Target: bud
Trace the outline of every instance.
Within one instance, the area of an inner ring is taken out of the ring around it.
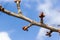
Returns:
[[[45,17],[44,13],[42,12],[39,17],[41,18]]]
[[[15,3],[19,2],[20,4],[21,0],[14,0]]]
[[[54,31],[49,31],[51,32],[47,32],[46,36],[47,36],[51,37],[51,33]]]
[[[28,27],[26,26],[25,25],[22,29],[25,31],[28,31]]]
[[[43,23],[43,19],[45,16],[43,12],[42,12],[39,17],[41,18],[40,22],[41,21],[40,23]]]
[[[51,33],[49,32],[47,32],[46,36],[47,36],[51,37]]]

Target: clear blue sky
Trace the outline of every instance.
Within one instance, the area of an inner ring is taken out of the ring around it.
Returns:
[[[31,29],[30,27],[28,32],[22,30],[23,25],[24,26],[27,26],[29,23],[21,19],[16,18],[5,14],[2,12],[0,12],[0,36],[2,32],[3,32],[7,33],[9,38],[12,40],[58,40],[58,37],[60,37],[58,33],[53,33],[51,38],[50,36],[50,38],[45,36],[46,31],[43,31],[46,29],[41,29],[43,28],[36,26],[32,26]],[[21,8],[23,15],[27,16],[25,17],[29,17],[29,18],[38,22],[40,21],[39,15],[42,10],[45,14],[47,16],[44,18],[44,22],[50,25],[57,23],[55,24],[60,24],[60,18],[59,20],[60,14],[59,15],[60,11],[60,0],[22,0],[21,3]],[[18,13],[17,12],[17,8],[15,2],[14,4],[14,0],[8,0],[10,1],[6,0],[0,0],[0,4],[6,9],[10,11]],[[53,26],[55,26],[54,24]],[[41,32],[42,30],[42,34]],[[1,37],[2,37],[2,36],[1,35]],[[1,38],[1,40],[2,40],[2,39]]]

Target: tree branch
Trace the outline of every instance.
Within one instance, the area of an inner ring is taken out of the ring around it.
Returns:
[[[48,26],[48,25],[43,23],[37,22],[23,15],[22,16],[22,11],[21,14],[17,14],[13,12],[11,12],[1,7],[3,6],[0,6],[0,7],[0,11],[5,13],[6,14],[10,15],[11,16],[19,18],[24,20],[30,23],[32,23],[32,25],[34,25],[45,28],[50,30],[54,32],[59,32],[60,34],[60,28],[56,28],[52,26]],[[23,27],[26,29],[27,29],[27,27]],[[28,29],[30,27],[29,25]],[[20,9],[19,8],[19,10],[20,10]],[[20,12],[19,11],[19,13],[20,13]]]
[[[20,15],[13,12],[11,12],[1,7],[0,10],[1,12],[5,12],[4,13],[9,15],[12,16],[22,19],[31,23],[34,25],[42,27],[47,29],[52,30],[56,32],[58,31],[58,29],[51,26],[49,26],[45,24],[40,23],[30,19],[25,16],[20,14]]]

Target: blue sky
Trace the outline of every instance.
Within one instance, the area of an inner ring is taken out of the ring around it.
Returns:
[[[25,21],[21,19],[20,19],[7,15],[2,12],[0,12],[0,40],[58,40],[58,38],[60,38],[59,33],[52,33],[52,37],[49,37],[45,36],[45,35],[48,30],[37,26],[32,26],[31,29],[30,27],[28,32],[22,30],[23,25],[24,26],[26,26],[30,23]],[[43,11],[45,13],[46,17],[44,18],[44,22],[49,25],[56,27],[58,27],[56,25],[60,24],[60,17],[59,19],[60,15],[60,1],[59,3],[60,0],[22,0],[21,3],[21,10],[24,16],[25,14],[26,17],[30,17],[29,18],[38,22],[40,21],[39,15],[41,11],[42,12]],[[17,8],[15,2],[14,4],[14,0],[0,0],[0,4],[6,9],[10,11],[18,13],[17,12]],[[59,40],[60,40],[60,39],[59,39]]]

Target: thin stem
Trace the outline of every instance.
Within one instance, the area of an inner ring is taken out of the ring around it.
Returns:
[[[18,14],[22,14],[20,7],[20,4],[21,0],[16,0],[16,2],[15,2],[17,6],[18,12]]]
[[[56,28],[52,26],[48,26],[47,24],[43,24],[39,22],[37,22],[25,16],[20,14],[20,15],[13,12],[11,12],[1,7],[0,6],[0,11],[6,13],[4,14],[8,14],[8,15],[16,17],[24,20],[33,24],[34,25],[45,28],[53,31],[54,32],[58,32],[60,28]]]
[[[31,23],[26,27],[30,28],[33,24]]]

